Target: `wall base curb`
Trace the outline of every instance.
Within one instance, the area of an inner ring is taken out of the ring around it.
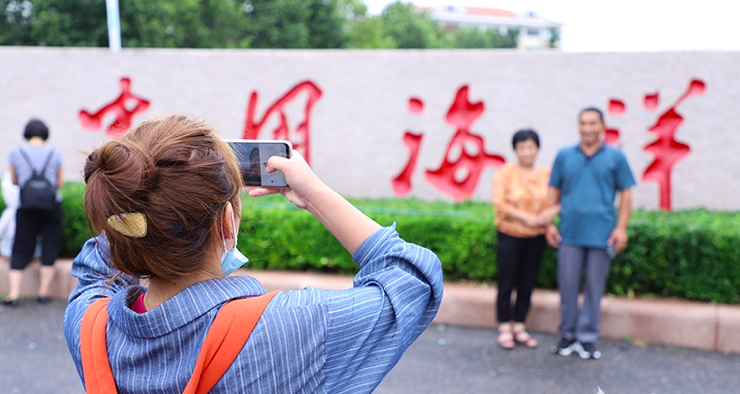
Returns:
[[[629,299],[607,296],[602,300],[602,317],[600,335],[605,338],[626,339],[637,342],[686,347],[728,353],[740,353],[740,305],[722,305],[698,302],[663,299]],[[498,325],[495,314],[495,302],[497,290],[494,285],[471,284],[446,282],[442,304],[434,323],[486,328],[494,328]],[[234,274],[254,276],[267,290],[290,290],[308,287],[336,290],[352,287],[353,278],[349,276],[313,273],[240,269]],[[556,333],[560,318],[559,307],[560,298],[556,291],[536,289],[532,297],[532,304],[526,324],[529,331]],[[56,275],[49,294],[54,298],[66,300],[78,281],[70,275],[71,260],[63,259],[55,263]],[[23,272],[22,297],[34,297],[38,286],[39,263],[35,261]],[[0,293],[7,293],[7,275],[9,264],[4,259],[0,264]]]

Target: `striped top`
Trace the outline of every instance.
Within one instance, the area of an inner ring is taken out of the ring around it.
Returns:
[[[332,291],[309,288],[278,293],[268,306],[243,349],[230,368],[213,389],[211,393],[371,393],[397,362],[408,347],[431,323],[440,305],[443,290],[441,264],[431,251],[402,240],[392,226],[379,230],[365,241],[352,257],[361,268],[354,280],[354,288]],[[111,284],[109,279],[118,272],[107,264],[107,244],[104,238],[90,239],[73,262],[72,273],[78,280],[78,287],[71,293],[64,321],[65,336],[80,377],[84,380],[80,355],[80,328],[83,315],[88,306],[98,297],[112,297],[108,307],[109,320],[106,338],[111,367],[119,393],[181,393],[187,384],[208,329],[220,307],[228,300],[265,294],[264,288],[251,276],[238,276],[195,283],[148,313],[138,314],[128,307],[143,289],[133,277],[121,274]]]
[[[550,168],[539,166],[531,172],[523,171],[520,166],[514,163],[508,163],[499,167],[494,175],[493,190],[493,205],[496,212],[494,223],[499,231],[508,235],[518,237],[532,237],[546,233],[546,227],[531,228],[521,221],[509,216],[509,212],[514,208],[535,214],[539,213],[546,205]]]
[[[8,164],[15,169],[18,186],[21,187],[30,180],[33,174],[33,168],[37,171],[41,171],[47,158],[51,155],[45,171],[43,175],[55,188],[58,188],[58,172],[63,163],[62,155],[58,150],[47,144],[41,145],[40,146],[24,144],[25,145],[13,147],[8,157]],[[21,153],[21,148],[31,161],[31,165]],[[56,200],[61,201],[61,195],[58,191]]]

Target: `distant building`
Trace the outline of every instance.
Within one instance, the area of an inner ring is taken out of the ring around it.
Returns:
[[[436,20],[441,27],[452,28],[466,27],[477,28],[482,30],[497,29],[503,36],[511,29],[518,29],[520,33],[518,40],[518,48],[525,49],[543,49],[552,48],[559,49],[560,45],[559,35],[561,24],[541,17],[534,12],[516,13],[502,9],[475,7],[451,6],[439,6],[435,7],[415,7],[416,9],[426,11]]]

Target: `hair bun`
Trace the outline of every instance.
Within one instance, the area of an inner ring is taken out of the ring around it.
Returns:
[[[135,212],[141,209],[142,200],[145,200],[145,194],[156,182],[157,175],[155,166],[150,155],[135,144],[126,142],[110,141],[89,155],[85,167],[85,181],[96,196],[94,204],[98,206],[99,212],[105,216],[130,211]]]

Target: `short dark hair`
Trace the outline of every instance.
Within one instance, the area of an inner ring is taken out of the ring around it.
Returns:
[[[535,143],[538,148],[540,147],[539,136],[534,130],[530,129],[524,129],[516,132],[512,139],[512,146],[515,150],[517,143],[525,141],[531,139]]]
[[[604,123],[604,118],[602,110],[596,107],[587,107],[580,111],[579,115],[579,119],[582,114],[586,112],[593,112],[597,113],[601,122]]]
[[[32,119],[26,124],[23,135],[26,140],[29,140],[34,137],[41,137],[44,141],[48,139],[49,133],[48,127],[39,119]]]

